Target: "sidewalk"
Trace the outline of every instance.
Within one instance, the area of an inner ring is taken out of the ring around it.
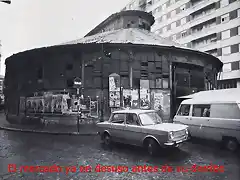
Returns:
[[[80,121],[79,128],[79,133],[78,131],[76,123],[73,123],[73,125],[68,125],[53,123],[47,123],[45,126],[44,124],[40,125],[31,125],[11,124],[6,121],[6,118],[4,114],[2,113],[0,113],[0,129],[12,131],[17,131],[26,132],[39,133],[61,135],[97,135],[97,133],[98,129],[96,125],[97,121],[90,120],[84,121],[81,123]]]

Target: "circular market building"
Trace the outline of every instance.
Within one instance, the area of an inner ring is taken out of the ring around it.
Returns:
[[[173,117],[180,102],[177,97],[191,94],[191,93],[200,91],[213,89],[217,87],[217,76],[222,67],[221,61],[212,55],[188,48],[150,32],[151,25],[154,23],[154,17],[150,14],[140,11],[123,11],[112,15],[96,27],[83,38],[59,45],[29,50],[15,54],[6,59],[5,89],[4,90],[7,116],[7,120],[12,123],[22,123],[22,118],[18,118],[31,115],[36,116],[40,114],[70,114],[75,112],[78,105],[81,104],[81,109],[90,115],[105,118],[109,117],[111,111],[120,108],[127,108],[155,109],[162,112],[164,119],[168,120]],[[76,78],[81,79],[81,83],[77,86],[73,83]]]

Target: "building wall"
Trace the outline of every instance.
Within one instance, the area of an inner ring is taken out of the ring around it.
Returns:
[[[104,46],[104,57],[100,45],[92,48],[86,47],[85,50],[77,46],[73,49],[65,50],[63,53],[60,49],[52,52],[50,47],[48,51],[41,50],[28,52],[22,55],[6,61],[5,93],[7,105],[9,113],[18,113],[19,98],[32,95],[36,92],[42,91],[65,90],[76,95],[76,90],[73,86],[73,81],[75,77],[81,77],[83,86],[82,93],[85,97],[89,96],[93,99],[98,96],[103,103],[100,108],[104,109],[105,114],[109,113],[109,75],[115,73],[120,76],[120,83],[122,90],[136,90],[138,93],[138,97],[141,97],[140,89],[142,84],[148,88],[153,94],[156,90],[167,91],[174,97],[181,95],[186,95],[193,91],[205,90],[205,88],[212,89],[216,86],[215,78],[217,74],[215,66],[208,58],[197,55],[193,53],[189,53],[143,47],[135,48],[124,46]],[[84,52],[91,48],[93,51]],[[174,70],[170,70],[171,63]],[[210,80],[207,83],[206,79]],[[110,53],[110,56],[106,55]]]
[[[146,7],[143,10],[151,12],[155,19],[155,23],[152,27],[151,30],[157,34],[175,41],[188,47],[197,49],[201,51],[207,52],[219,58],[224,63],[223,70],[219,77],[219,80],[226,80],[235,79],[235,87],[240,80],[240,37],[239,39],[240,31],[240,0],[197,0],[193,1],[187,0],[145,0]],[[140,9],[139,0],[137,0],[128,4],[125,9]],[[233,81],[229,81],[230,84]]]

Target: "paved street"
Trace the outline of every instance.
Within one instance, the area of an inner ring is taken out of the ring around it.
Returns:
[[[148,156],[144,151],[137,148],[127,146],[115,145],[114,144],[113,149],[106,149],[100,144],[99,137],[91,136],[83,136],[79,137],[75,136],[50,135],[16,132],[12,132],[0,130],[0,179],[9,179],[7,180],[17,179],[37,180],[44,179],[62,179],[118,179],[136,179],[141,180],[150,179],[185,180],[190,179],[203,180],[221,180],[225,179],[238,180],[240,177],[240,161],[239,156],[223,150],[219,150],[219,148],[205,143],[204,144],[188,143],[182,146],[180,152],[161,152],[159,157],[153,158]],[[210,164],[219,165],[224,165],[224,173],[208,172],[203,173],[185,172],[150,172],[137,173],[131,172],[131,167],[135,165],[142,165],[162,167],[164,165],[168,165],[173,167],[182,166],[190,167],[194,164],[201,166]],[[84,166],[89,165],[93,168],[91,173],[80,172],[79,168],[76,172],[66,174],[66,172],[52,173],[21,173],[18,171],[15,173],[8,173],[8,164],[16,164],[17,167],[34,165],[35,166],[51,166],[55,164],[66,167],[69,166]],[[97,164],[113,166],[125,166],[129,167],[129,172],[125,173],[110,172],[104,173],[94,173],[95,169],[94,169]]]

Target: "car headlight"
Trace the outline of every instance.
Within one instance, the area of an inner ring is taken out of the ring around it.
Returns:
[[[186,135],[188,135],[189,134],[188,129],[187,127],[185,130]]]
[[[169,132],[168,135],[169,139],[172,140],[173,138],[173,132]]]

